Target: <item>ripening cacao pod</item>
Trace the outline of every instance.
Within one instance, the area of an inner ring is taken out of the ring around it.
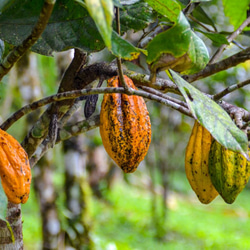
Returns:
[[[189,141],[186,148],[185,159],[185,169],[187,178],[192,188],[196,194],[201,203],[208,204],[217,197],[218,193],[214,187],[211,181],[208,168],[209,153],[213,138],[208,130],[201,125],[196,121],[195,121]]]
[[[147,153],[151,140],[151,126],[149,114],[143,98],[139,96],[116,93],[105,94],[104,95],[101,107],[100,118],[100,133],[104,147],[109,155],[125,173],[130,173],[134,172],[139,164],[144,158]],[[108,79],[107,87],[121,87],[121,84],[117,75],[109,80]],[[126,76],[124,76],[127,85],[131,88],[136,89],[131,79]]]
[[[243,190],[247,183],[249,179],[250,173],[250,164],[244,156],[237,152],[232,151],[225,148],[216,141],[215,140],[212,144],[209,156],[209,171],[211,178],[213,184],[216,189],[224,200],[225,202],[230,204],[234,202],[239,193]]]
[[[29,196],[31,180],[32,176],[31,175],[31,171],[27,154],[18,141],[6,132],[0,129],[0,174],[2,186],[5,193],[9,201],[16,204],[24,203],[28,200]]]

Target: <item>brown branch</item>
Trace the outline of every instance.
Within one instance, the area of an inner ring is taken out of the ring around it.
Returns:
[[[178,104],[178,105],[182,106],[186,108],[188,108],[187,104],[184,102],[172,97],[165,94],[159,91],[149,87],[144,86],[140,86],[138,87],[145,91],[149,93],[154,94],[165,99]]]
[[[250,79],[247,80],[237,84],[232,85],[226,88],[222,91],[214,95],[213,95],[212,99],[215,101],[217,101],[221,99],[221,98],[234,91],[237,89],[239,89],[245,86],[250,84]]]
[[[239,27],[236,31],[231,34],[227,39],[228,43],[230,43],[242,32],[244,28],[250,24],[250,17],[248,17]],[[218,60],[218,59],[221,55],[225,49],[228,45],[227,44],[223,44],[215,53],[211,59],[209,63],[210,64],[211,64]]]
[[[206,66],[205,69],[204,69],[197,73],[192,75],[188,75],[182,76],[184,77],[182,78],[188,82],[193,82],[193,81],[207,77],[219,72],[235,66],[246,61],[250,59],[250,47],[249,47],[243,51],[237,53],[219,62],[212,64]]]
[[[130,78],[131,78],[136,86],[143,86],[141,85],[148,87],[159,90],[165,93],[170,92],[175,93],[180,95],[180,92],[176,84],[171,81],[171,80],[160,78],[156,78],[156,80],[153,84],[150,80],[150,76],[148,75],[136,73],[128,71],[127,70],[126,75]]]
[[[30,35],[23,41],[21,45],[16,46],[3,60],[2,64],[0,64],[0,81],[2,80],[3,76],[7,74],[14,65],[25,53],[32,45],[34,45],[41,35],[46,27],[49,19],[51,15],[54,5],[56,1],[54,0],[45,0],[38,20]]]
[[[243,129],[245,124],[247,127],[250,120],[250,112],[244,109],[231,104],[224,101],[220,101],[219,103],[222,108],[230,115],[232,119],[234,119],[237,126],[242,129],[242,127]]]
[[[118,87],[120,88],[98,88],[78,90],[65,92],[50,96],[37,101],[27,105],[23,107],[17,111],[12,115],[1,125],[1,129],[6,130],[14,123],[20,118],[36,109],[51,103],[56,102],[61,102],[59,101],[74,99],[81,96],[88,95],[108,93],[126,93],[122,87]],[[178,110],[183,113],[189,116],[193,116],[191,114],[186,107],[181,107],[179,104],[165,98],[163,98],[155,93],[153,94],[138,90],[133,90],[133,91],[132,95],[136,95],[141,96],[145,98],[159,102],[174,109]]]
[[[37,146],[41,144],[43,140],[48,134],[48,130],[52,116],[56,114],[59,119],[62,114],[66,112],[68,107],[74,103],[71,99],[70,102],[64,101],[55,105],[51,105],[43,114],[36,123],[32,127],[22,143],[22,145],[30,157],[33,154]],[[85,54],[80,52],[79,50],[75,50],[75,54],[73,59],[71,63],[65,72],[60,84],[58,92],[61,92],[74,89],[74,87],[77,83],[75,82],[75,78],[80,68],[84,62]]]
[[[59,128],[57,136],[56,144],[66,140],[70,139],[70,138],[86,132],[95,128],[99,126],[100,124],[100,117],[101,116],[98,115],[91,117],[88,119],[81,121],[78,122],[74,124],[64,126],[63,128]],[[37,148],[35,152],[30,159],[30,164],[31,168],[35,166],[35,165],[48,150],[50,148],[49,145],[49,141],[44,140],[44,142]]]

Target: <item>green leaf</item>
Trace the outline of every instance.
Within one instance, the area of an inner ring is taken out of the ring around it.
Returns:
[[[213,27],[215,31],[217,30],[215,25],[213,21],[206,13],[201,6],[197,6],[193,11],[192,14],[195,18],[201,22],[211,26]]]
[[[1,181],[0,182],[0,218],[1,220],[5,220],[7,213],[7,208],[8,200],[6,196],[2,186]]]
[[[55,51],[61,51],[76,47],[88,52],[98,51],[104,48],[105,45],[99,32],[93,20],[89,15],[87,10],[74,1],[70,0],[61,0],[56,2],[52,15],[46,28],[41,37],[32,48],[32,51],[46,55],[51,55]],[[44,1],[42,0],[33,1],[27,0],[14,0],[12,4],[1,13],[0,18],[0,39],[8,42],[9,44],[18,45],[29,35],[37,20]]]
[[[46,28],[42,35],[37,42],[31,49],[33,51],[45,55],[52,55],[54,51],[63,51],[72,48],[79,48],[89,53],[101,50],[105,48],[105,42],[98,30],[96,24],[89,14],[86,8],[86,4],[81,0],[57,0],[52,15]],[[7,4],[0,15],[0,39],[13,45],[19,45],[30,33],[39,16],[44,0],[31,1],[29,0],[11,0],[10,4]],[[130,5],[125,5],[121,11],[121,23],[122,31],[127,31],[128,29],[141,30],[154,20],[155,16],[151,8],[144,2],[140,2]],[[134,14],[136,18],[132,18]],[[98,0],[104,2],[104,0]]]
[[[242,153],[248,159],[247,150],[248,146],[248,142],[246,134],[239,129],[234,123],[230,117],[225,110],[221,108],[218,104],[202,93],[197,89],[191,85],[181,78],[178,74],[171,70],[170,71],[174,81],[178,87],[186,101],[193,116],[197,119],[199,123],[203,125],[221,145],[230,150]]]
[[[112,47],[111,51],[115,56],[120,57],[126,60],[132,60],[137,59],[141,52],[146,53],[146,51],[135,47],[132,44],[125,40],[121,37],[115,32],[113,30],[112,37]]]
[[[217,45],[215,46],[220,46],[224,44],[229,44],[227,40],[225,35],[217,33],[205,32],[198,29],[194,29],[197,31],[203,34],[211,40]]]
[[[235,1],[229,0],[222,0],[224,8],[225,15],[228,17],[229,17],[230,23],[233,25],[235,29],[238,28],[247,17],[247,14],[248,6],[250,3],[250,1],[248,0]]]
[[[184,74],[192,74],[197,72],[203,69],[207,64],[209,60],[209,56],[208,51],[205,45],[201,39],[192,31],[190,36],[191,36],[189,49],[187,53],[187,55],[190,59],[190,64],[188,69],[181,71],[183,75]]]
[[[173,26],[169,29],[159,34],[150,42],[149,43],[147,47],[148,52],[147,63],[151,64],[152,63],[158,60],[160,56],[164,53],[171,53],[173,56],[178,57],[183,56],[187,51],[189,47],[190,41],[190,26],[187,20],[183,14],[181,13],[177,24]]]
[[[178,21],[178,23],[166,31],[159,34],[148,44],[147,48],[148,52],[147,63],[150,64],[150,69],[153,74],[158,71],[171,68],[175,70],[184,74],[191,74],[199,71],[205,67],[208,62],[209,58],[208,52],[206,47],[202,40],[192,31],[188,22],[184,15],[181,12]]]
[[[124,32],[130,29],[133,29],[134,31],[138,31],[143,29],[147,27],[150,23],[154,22],[156,18],[156,14],[153,12],[151,7],[149,7],[147,3],[143,2],[139,2],[131,5],[126,6],[121,10],[120,11],[120,16],[121,28],[122,32]]]
[[[180,7],[179,3],[174,0],[146,0],[147,3],[155,10],[162,15],[167,17],[170,21],[176,23],[180,14],[181,10],[181,5]]]
[[[112,24],[113,16],[113,4],[112,0],[85,0],[86,6],[87,9],[90,15],[93,19],[106,45],[110,50],[111,46]]]

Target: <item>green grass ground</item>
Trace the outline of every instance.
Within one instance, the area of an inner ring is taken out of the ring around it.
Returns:
[[[209,205],[202,205],[196,198],[191,191],[186,195],[182,195],[178,193],[170,193],[169,200],[166,223],[160,226],[162,230],[157,232],[153,222],[151,210],[152,206],[150,193],[145,190],[139,190],[131,186],[119,183],[114,186],[111,192],[105,193],[109,203],[102,202],[97,200],[92,200],[91,208],[94,224],[93,236],[97,249],[112,250],[129,250],[174,249],[178,250],[185,249],[210,249],[227,250],[250,249],[250,239],[249,235],[250,229],[249,217],[250,207],[249,197],[250,191],[246,190],[241,193],[234,204],[230,205],[224,203],[220,196]],[[25,249],[38,249],[41,242],[41,228],[38,210],[33,193],[31,199],[27,204],[23,206],[24,234]],[[160,231],[161,239],[156,239]]]

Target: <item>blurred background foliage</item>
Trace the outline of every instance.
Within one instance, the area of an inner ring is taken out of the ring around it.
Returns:
[[[82,202],[73,201],[73,207],[81,206],[85,213],[79,212],[79,217],[74,217],[74,213],[67,202],[67,177],[65,164],[66,146],[61,144],[57,146],[46,156],[49,160],[48,165],[50,180],[48,194],[45,198],[40,195],[46,193],[37,186],[34,182],[29,201],[22,206],[23,216],[24,241],[25,249],[35,249],[46,248],[44,233],[44,228],[49,227],[56,230],[48,231],[54,242],[48,249],[63,249],[65,240],[69,249],[105,249],[109,250],[154,249],[250,249],[249,229],[250,204],[248,198],[250,194],[249,185],[239,196],[233,205],[225,204],[219,196],[210,205],[204,205],[199,202],[192,190],[185,176],[184,161],[185,150],[193,124],[193,120],[177,112],[159,104],[149,101],[147,105],[150,114],[152,125],[152,141],[148,155],[134,174],[123,174],[119,168],[110,160],[104,151],[98,129],[86,133],[78,144],[80,148],[80,156],[85,158],[78,162],[82,169],[79,187],[73,187],[71,195],[80,191]],[[32,53],[27,56],[31,65],[37,73],[35,77],[37,85],[34,91],[38,91],[37,95],[46,96],[56,93],[58,83],[71,55],[67,53],[57,53],[54,57],[47,57]],[[3,81],[0,87],[0,96],[1,120],[8,118],[9,114],[26,104],[22,95],[22,90],[18,71],[21,66],[17,65]],[[209,94],[216,93],[231,85],[250,78],[250,62],[248,61],[235,67],[194,83],[197,88]],[[222,13],[222,5],[220,0],[202,4],[205,11],[221,30],[231,32],[233,28],[229,23],[228,19],[217,13]],[[250,104],[250,86],[232,93],[223,99],[227,101],[249,110]],[[7,131],[21,141],[23,140],[25,128],[35,121],[33,117],[23,117]],[[208,47],[211,56],[219,47],[200,33],[199,34]],[[48,205],[47,210],[53,208],[55,215],[44,220],[43,198]],[[249,44],[249,36],[243,35],[237,38],[237,42],[244,46]],[[227,56],[240,50],[237,46],[233,45],[223,55]],[[71,246],[78,241],[80,236],[87,239],[77,246]],[[76,116],[84,118],[82,107]],[[35,167],[32,176],[42,174]],[[66,147],[74,150],[76,146],[75,142]],[[77,222],[73,225],[69,224],[73,217]],[[100,111],[101,97],[99,103],[96,113]],[[66,63],[61,63],[62,58],[66,58]],[[29,69],[28,74],[35,71]]]

